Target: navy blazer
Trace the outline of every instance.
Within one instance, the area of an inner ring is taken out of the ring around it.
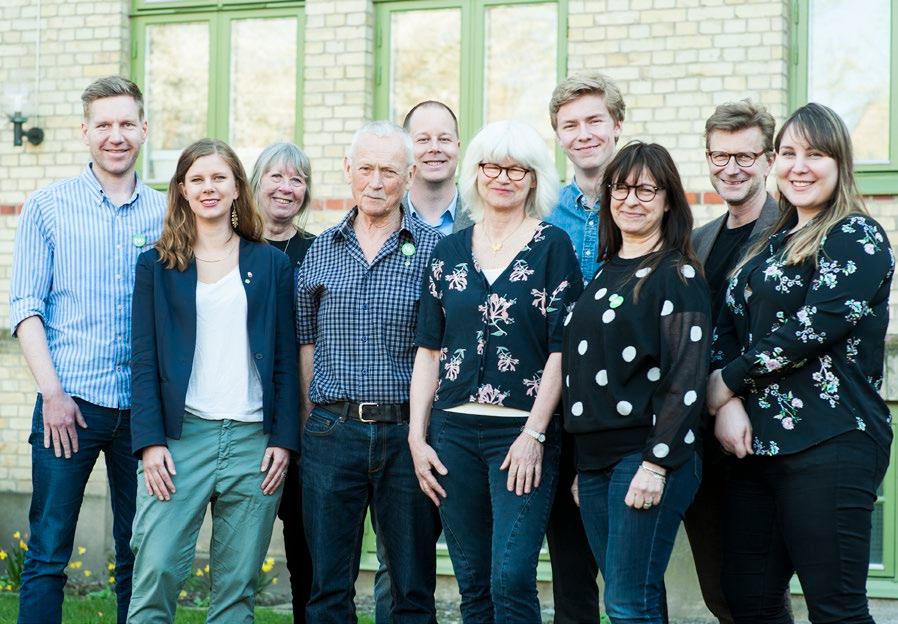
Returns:
[[[132,304],[132,401],[131,416],[132,450],[139,458],[143,449],[152,445],[166,445],[167,438],[179,439],[181,435],[187,390],[192,370],[196,339],[196,298],[197,274],[195,260],[183,272],[163,267],[155,248],[138,257]],[[269,444],[299,453],[298,370],[294,328],[293,289],[293,269],[286,255],[267,244],[240,240],[239,269],[247,300],[247,326],[251,353],[258,369],[263,393],[263,430],[270,435]]]

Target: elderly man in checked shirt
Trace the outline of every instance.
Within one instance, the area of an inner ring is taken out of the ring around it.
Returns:
[[[419,293],[425,266],[441,234],[401,209],[401,200],[414,174],[413,146],[406,131],[388,122],[372,122],[357,130],[343,165],[355,205],[342,222],[321,234],[312,245],[298,275],[297,320],[304,421],[302,451],[303,514],[313,566],[311,597],[306,610],[307,621],[319,623],[354,621],[354,583],[358,569],[365,514],[369,503],[378,523],[393,590],[392,623],[435,623],[435,545],[440,531],[436,508],[421,494],[408,447],[409,388],[415,352],[414,341]]]
[[[10,323],[38,387],[31,434],[33,491],[30,510],[30,536],[21,581],[18,623],[53,624],[61,622],[65,568],[72,553],[75,531],[85,486],[101,450],[104,454],[112,504],[118,622],[124,624],[130,599],[133,558],[129,545],[135,508],[137,460],[131,453],[130,416],[131,299],[137,255],[152,246],[161,231],[166,197],[142,184],[135,172],[135,162],[147,135],[141,91],[133,82],[115,75],[95,81],[83,93],[82,139],[90,149],[91,161],[79,176],[51,184],[33,193],[25,203],[16,234],[10,290]]]

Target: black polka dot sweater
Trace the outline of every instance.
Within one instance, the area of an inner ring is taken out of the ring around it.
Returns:
[[[584,292],[566,320],[563,345],[563,399],[565,428],[575,436],[578,470],[603,470],[630,453],[641,452],[643,459],[674,470],[696,452],[710,356],[710,298],[707,284],[696,268],[672,251],[653,270],[641,266],[648,256],[631,259],[614,258],[606,263]],[[638,297],[634,297],[634,287],[642,281]]]

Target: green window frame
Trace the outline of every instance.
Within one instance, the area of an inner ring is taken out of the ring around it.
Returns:
[[[891,51],[889,55],[890,67],[884,69],[888,74],[890,87],[887,116],[889,121],[888,144],[888,161],[879,163],[859,163],[855,170],[860,191],[865,194],[874,195],[898,194],[898,5],[891,3],[888,30]],[[814,3],[822,0],[792,0],[792,23],[789,91],[789,109],[792,111],[808,102],[810,64],[812,39],[811,20]]]
[[[487,13],[490,8],[509,6],[524,6],[530,4],[553,4],[557,5],[556,20],[556,57],[555,82],[566,76],[567,64],[567,29],[568,13],[567,0],[374,0],[376,24],[375,43],[375,89],[374,110],[375,118],[389,118],[391,109],[390,94],[391,74],[391,17],[396,13],[424,10],[456,9],[460,11],[460,22],[459,103],[456,112],[459,122],[459,133],[463,148],[485,122],[484,105],[485,62],[487,29]],[[562,150],[557,145],[554,149],[556,163],[560,173],[564,174],[566,163]],[[547,109],[544,117],[547,123],[549,118]]]
[[[208,80],[205,135],[194,138],[212,137],[228,142],[231,137],[230,119],[231,115],[232,88],[242,88],[231,84],[232,44],[232,24],[242,20],[292,18],[296,19],[295,104],[292,136],[283,138],[301,144],[302,130],[302,115],[303,58],[305,18],[303,1],[289,0],[281,2],[267,2],[259,0],[223,0],[216,2],[193,0],[171,0],[160,2],[149,0],[134,0],[131,21],[132,46],[131,51],[131,78],[140,86],[149,102],[153,95],[147,92],[146,84],[148,29],[160,25],[178,25],[203,24],[208,27],[209,49],[209,67],[188,69]],[[148,179],[151,186],[161,189],[167,188],[167,179]],[[138,171],[143,173],[145,169],[146,148],[138,160]],[[259,87],[255,84],[242,87],[244,94]],[[154,134],[151,119],[150,142]],[[249,171],[253,163],[243,163]]]

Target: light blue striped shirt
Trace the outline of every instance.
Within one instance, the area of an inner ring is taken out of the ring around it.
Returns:
[[[115,408],[130,408],[131,302],[137,256],[154,244],[160,234],[166,203],[165,196],[137,180],[134,193],[124,205],[114,207],[89,165],[80,176],[54,183],[33,193],[25,203],[16,232],[10,289],[10,325],[14,334],[22,320],[37,315],[43,320],[53,364],[65,392],[100,406]]]

